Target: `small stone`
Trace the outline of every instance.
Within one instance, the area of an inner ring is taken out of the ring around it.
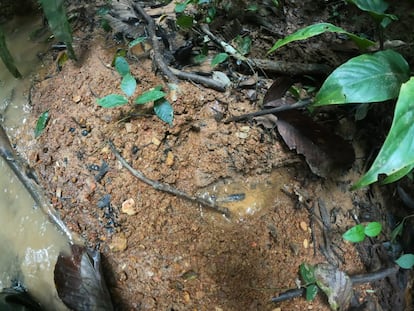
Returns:
[[[122,203],[121,211],[126,214],[130,216],[137,214],[137,211],[135,201],[133,198],[130,198],[126,200]]]
[[[248,138],[249,134],[245,132],[238,132],[237,131],[236,136],[241,139],[245,139]]]
[[[153,137],[151,141],[154,145],[159,146],[161,143],[161,141],[155,137]]]
[[[109,246],[110,250],[114,252],[121,252],[127,249],[127,240],[124,234],[122,233],[118,234],[120,235],[113,236],[112,241]]]
[[[306,222],[302,221],[300,223],[300,228],[305,232],[309,231],[308,230],[308,226]]]
[[[129,123],[125,123],[125,129],[127,133],[129,133],[133,132],[133,128],[132,124],[128,122]]]
[[[241,127],[240,128],[240,132],[248,133],[250,131],[250,127],[248,126],[243,126]]]
[[[81,96],[80,95],[76,95],[72,97],[73,101],[73,102],[78,103],[81,101]]]
[[[279,307],[276,308],[271,311],[279,311],[283,310]]]
[[[309,247],[309,243],[308,239],[304,239],[303,242],[303,247],[306,249],[310,248]]]
[[[166,165],[168,166],[172,166],[174,163],[174,156],[172,152],[170,151],[168,151],[166,159]]]
[[[184,302],[188,304],[191,300],[191,298],[189,292],[185,291],[183,293],[183,298]]]

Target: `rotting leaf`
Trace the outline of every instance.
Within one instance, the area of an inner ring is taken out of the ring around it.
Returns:
[[[315,273],[316,283],[323,292],[327,295],[329,304],[332,310],[347,310],[349,306],[352,296],[352,282],[350,278],[347,274],[333,266],[328,264],[318,264],[315,268],[314,275]]]
[[[343,138],[335,134],[326,127],[318,124],[302,112],[297,110],[288,110],[276,114],[276,117],[269,115],[255,118],[256,122],[270,129],[276,126],[280,135],[291,150],[296,149],[297,153],[304,155],[305,159],[313,173],[322,177],[327,177],[333,169],[342,168],[349,169],[355,158],[354,151],[350,143],[346,142]],[[274,82],[265,95],[263,103],[265,108],[272,108],[291,104],[291,100],[287,99],[281,98],[291,86],[294,82],[289,78],[280,78]]]
[[[285,142],[290,149],[295,149],[298,154],[304,155],[305,159],[313,173],[321,177],[326,177],[335,169],[348,169],[355,160],[355,154],[351,144],[347,142],[341,137],[332,132],[326,127],[322,126],[315,122],[308,116],[297,110],[291,111],[284,111],[277,114],[278,119],[276,123],[278,131]]]
[[[45,128],[49,119],[49,111],[47,110],[40,115],[37,121],[35,129],[35,138],[37,138],[41,135]]]

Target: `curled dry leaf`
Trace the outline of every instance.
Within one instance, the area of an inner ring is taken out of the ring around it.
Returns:
[[[313,173],[321,177],[327,177],[333,170],[338,169],[349,168],[355,159],[354,151],[350,143],[346,141],[341,137],[337,135],[330,129],[315,122],[312,118],[301,111],[297,110],[288,110],[277,113],[277,116],[271,114],[254,118],[257,124],[261,125],[268,129],[272,129],[276,127],[280,135],[291,150],[295,149],[298,154],[304,155],[306,161]],[[281,98],[292,84],[292,80],[288,79],[281,79],[274,82],[266,94],[264,100],[264,108],[273,108],[292,104],[294,100],[287,98]]]
[[[348,310],[352,295],[352,281],[348,275],[342,271],[339,270],[335,267],[329,264],[319,264],[315,266],[314,274],[316,281],[316,283],[328,297],[328,301],[332,310]]]

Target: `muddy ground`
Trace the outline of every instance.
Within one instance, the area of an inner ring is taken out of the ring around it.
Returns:
[[[120,77],[110,65],[119,44],[100,28],[80,23],[74,30],[75,48],[79,61],[67,61],[58,73],[55,52],[45,56],[45,70],[37,75],[31,95],[32,117],[25,125],[23,137],[14,140],[19,151],[26,157],[39,176],[43,187],[66,224],[84,237],[88,246],[99,249],[103,253],[105,275],[116,310],[329,310],[326,300],[320,295],[313,303],[300,298],[278,304],[270,302],[271,298],[286,290],[297,286],[298,268],[301,263],[315,264],[331,260],[349,274],[364,273],[367,269],[354,246],[341,240],[341,234],[355,223],[353,215],[365,215],[361,221],[380,221],[385,225],[384,233],[372,242],[374,246],[389,239],[389,225],[385,211],[392,199],[388,187],[350,192],[349,188],[363,173],[370,148],[360,128],[354,127],[351,115],[341,121],[342,131],[353,144],[357,158],[350,170],[344,170],[326,178],[320,178],[314,175],[300,156],[289,150],[275,131],[264,129],[251,121],[225,124],[217,115],[231,116],[258,110],[265,91],[279,75],[259,75],[258,83],[252,87],[257,90],[257,101],[252,101],[245,89],[234,87],[222,93],[190,82],[181,82],[176,99],[169,97],[174,107],[174,121],[171,127],[153,115],[151,104],[136,108],[133,104],[108,110],[98,106],[95,99],[113,93],[120,93]],[[300,3],[285,2],[276,25],[284,35],[301,26],[320,21],[334,21],[355,32],[366,22],[341,24],[346,17],[357,13],[347,6],[340,6],[343,18],[334,15],[336,7],[326,1],[304,1]],[[137,179],[117,161],[108,144],[109,139],[132,166],[149,178],[164,183],[191,194],[214,194],[219,198],[234,194],[245,194],[244,200],[223,205],[231,210],[230,218],[178,197],[156,190]],[[314,40],[284,49],[275,56],[300,63],[311,62],[333,65],[351,56],[333,49],[336,39],[326,35],[322,41]],[[151,58],[129,58],[132,73],[139,82],[135,96],[157,85],[166,85],[159,72],[154,72]],[[260,32],[257,27],[246,24],[254,33],[252,56],[261,57],[277,38]],[[396,305],[366,286],[355,288],[355,303],[367,300],[383,303],[383,311]],[[40,114],[48,109],[50,117],[46,129],[38,139],[33,138],[33,130]],[[330,216],[329,240],[323,240],[319,210],[321,205],[325,206]],[[385,258],[379,266],[390,264]],[[393,287],[383,285],[385,292]]]

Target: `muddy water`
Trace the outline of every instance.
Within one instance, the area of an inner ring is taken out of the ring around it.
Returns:
[[[246,217],[266,210],[267,207],[274,206],[274,201],[278,199],[278,195],[280,195],[280,189],[290,185],[291,181],[291,174],[284,170],[275,170],[271,173],[270,177],[265,180],[252,177],[248,177],[242,180],[223,181],[215,184],[203,190],[199,195],[214,200],[220,205],[229,209],[233,215],[237,215],[241,220]]]
[[[57,296],[53,279],[53,273],[58,254],[63,250],[68,250],[68,241],[48,220],[41,210],[36,208],[33,201],[23,186],[8,167],[4,160],[0,157],[0,288],[10,287],[14,282],[19,281],[44,306],[51,310],[65,310]],[[25,78],[21,80],[15,79],[6,69],[4,64],[0,61],[0,112],[4,126],[9,134],[18,140],[19,134],[19,127],[24,123],[29,112],[28,97],[31,80],[30,74],[40,67],[40,62],[36,54],[45,50],[46,46],[29,40],[29,33],[41,26],[41,18],[18,18],[3,25],[7,38],[7,42],[19,70]]]

